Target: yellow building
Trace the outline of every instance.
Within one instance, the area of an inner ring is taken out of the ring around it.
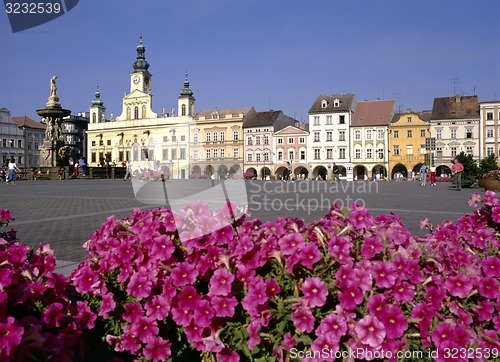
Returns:
[[[243,145],[243,122],[248,115],[255,113],[254,107],[244,107],[242,108],[231,108],[200,111],[191,122],[190,128],[191,136],[190,151],[191,149],[191,158],[190,173],[193,177],[204,176],[202,177],[224,178],[238,171],[243,171],[244,152]]]
[[[152,75],[149,71],[149,64],[145,58],[145,48],[141,39],[137,49],[137,57],[133,65],[133,70],[130,74],[130,92],[122,98],[122,114],[114,119],[113,115],[107,121],[106,111],[98,89],[90,110],[90,121],[87,133],[87,150],[88,164],[93,167],[106,162],[119,165],[123,162],[129,160],[133,170],[142,169],[163,170],[166,175],[173,178],[187,178],[189,173],[189,124],[194,115],[194,101],[193,93],[189,88],[189,83],[187,75],[182,90],[178,99],[178,115],[172,107],[170,114],[166,113],[164,108],[160,116],[152,110]]]
[[[430,117],[430,112],[423,112],[417,113],[407,110],[406,113],[400,113],[395,115],[393,121],[389,127],[389,167],[393,180],[396,173],[400,173],[405,177],[411,177],[412,172],[419,172],[421,165],[425,162],[429,167],[429,152],[426,148],[426,139],[430,137],[430,125],[427,118]]]

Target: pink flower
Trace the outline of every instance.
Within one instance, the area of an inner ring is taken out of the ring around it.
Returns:
[[[292,233],[294,234],[289,234],[283,237],[279,240],[279,246],[280,244],[281,252],[285,255],[289,255],[294,253],[304,247],[305,243],[304,239],[302,235],[298,233]]]
[[[479,321],[487,321],[491,320],[492,317],[495,310],[495,308],[493,304],[488,301],[482,300],[477,301],[477,306],[474,307],[473,310],[477,315],[478,322]]]
[[[194,323],[200,327],[207,327],[210,325],[211,319],[214,315],[215,314],[214,310],[210,305],[209,301],[205,300],[201,300],[198,304],[195,310],[194,311]]]
[[[383,246],[381,237],[377,235],[378,236],[370,237],[365,237],[363,241],[363,243],[360,250],[360,255],[367,259],[371,259],[377,254],[383,251],[384,250],[384,246]]]
[[[380,320],[381,320],[387,316],[389,309],[389,305],[387,304],[385,296],[382,294],[375,294],[371,296],[367,304],[367,310],[368,310],[370,314],[376,317]]]
[[[477,193],[473,193],[472,192],[471,197],[468,202],[469,206],[473,207],[477,207],[478,204],[481,200],[481,196]]]
[[[11,356],[12,351],[18,347],[22,339],[24,328],[18,324],[14,317],[8,316],[5,322],[0,322],[0,357],[2,356],[7,357]]]
[[[471,293],[473,286],[470,279],[463,272],[455,276],[451,276],[447,278],[444,285],[446,289],[451,295],[456,296],[461,298],[465,298]]]
[[[94,323],[97,318],[96,314],[91,310],[89,306],[87,301],[83,302],[81,301],[77,301],[78,314],[75,318],[78,322],[80,328],[85,329],[90,329],[94,328]]]
[[[192,265],[186,262],[182,262],[177,264],[172,270],[171,274],[173,283],[173,285],[177,287],[182,286],[189,284],[193,284],[195,282],[197,275],[197,270],[194,265]]]
[[[448,323],[442,322],[436,328],[433,332],[432,335],[432,340],[437,348],[441,348],[442,344],[445,342],[454,338],[454,331],[452,326]]]
[[[227,295],[231,293],[231,285],[234,279],[234,275],[226,269],[217,269],[212,276],[210,280],[209,291],[209,295]]]
[[[355,229],[359,229],[368,228],[373,224],[373,220],[367,209],[364,208],[358,205],[353,204],[351,207],[351,211],[349,215],[349,221]]]
[[[154,319],[146,317],[139,317],[135,322],[135,323],[131,325],[131,331],[136,338],[142,343],[149,343],[153,341],[157,335],[159,330],[157,323]]]
[[[133,274],[127,287],[127,292],[138,300],[142,300],[150,295],[152,288],[152,282],[150,277],[147,273],[139,272],[134,274]]]
[[[386,333],[384,325],[380,322],[377,318],[370,315],[366,315],[365,317],[360,320],[356,323],[355,328],[356,336],[359,338],[360,342],[371,347],[377,347],[381,345],[386,337]]]
[[[314,328],[315,319],[310,310],[306,308],[298,308],[291,316],[292,321],[294,326],[298,329],[303,332],[313,332]]]
[[[223,348],[221,351],[216,354],[217,360],[223,362],[239,362],[240,360],[239,356],[236,352],[231,350],[228,348]]]
[[[408,327],[408,323],[406,318],[401,310],[398,306],[393,306],[388,309],[385,318],[381,320],[386,329],[387,337],[396,339],[403,336]]]
[[[201,297],[193,286],[186,286],[177,296],[177,301],[180,308],[192,310],[194,311],[197,307],[201,299]]]
[[[324,306],[328,294],[328,290],[326,284],[322,282],[319,278],[315,277],[309,277],[302,284],[300,288],[304,295],[302,299],[305,306],[311,308]]]
[[[158,320],[162,320],[167,317],[170,310],[170,301],[163,297],[164,296],[155,295],[149,300],[148,300],[144,307],[146,311],[146,316]]]
[[[343,308],[347,310],[354,310],[358,305],[362,303],[363,299],[364,299],[362,291],[357,287],[350,287],[339,293],[338,298],[341,303]]]
[[[332,340],[339,342],[342,336],[344,336],[347,331],[347,325],[343,317],[336,314],[330,314],[324,318],[321,322],[319,326],[316,330],[316,335],[322,335],[320,334],[331,336]]]
[[[146,345],[144,349],[144,356],[149,360],[154,362],[167,360],[171,355],[171,341],[165,340],[160,337],[155,337],[148,343]]]
[[[482,262],[482,269],[485,275],[487,276],[496,277],[500,277],[500,258],[493,256],[492,256],[485,258]]]
[[[394,285],[397,278],[397,274],[395,270],[394,266],[391,262],[375,261],[372,268],[372,274],[375,280],[376,287],[385,288],[390,288]]]
[[[51,327],[60,327],[61,323],[61,319],[62,320],[66,314],[66,312],[64,306],[60,303],[56,302],[51,304],[50,304],[48,308],[43,312],[43,321],[49,325]]]
[[[397,284],[394,289],[394,297],[396,301],[401,302],[409,302],[413,300],[415,291],[415,286],[406,282],[402,282],[398,284]]]
[[[500,282],[496,279],[491,277],[487,277],[482,279],[478,282],[478,291],[480,295],[486,297],[486,298],[495,299],[499,297],[500,295],[500,288],[499,290]]]
[[[108,313],[114,310],[116,306],[112,293],[107,293],[102,296],[102,302],[99,311],[98,315],[104,317],[104,318],[108,318]]]
[[[322,257],[322,256],[318,248],[314,243],[310,242],[300,250],[300,263],[309,269],[312,269],[314,264],[319,261]]]
[[[73,281],[78,292],[84,294],[96,290],[98,286],[99,282],[99,274],[88,267],[84,267],[83,269],[78,270],[73,279]]]
[[[211,299],[211,303],[217,317],[232,317],[234,314],[236,305],[238,304],[237,300],[233,296],[225,297],[213,296]]]

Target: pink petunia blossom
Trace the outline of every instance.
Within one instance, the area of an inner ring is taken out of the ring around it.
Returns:
[[[194,311],[194,320],[195,324],[201,327],[207,327],[209,326],[211,322],[211,318],[213,317],[215,313],[208,300],[203,300],[198,303],[198,304],[195,310]]]
[[[371,295],[368,301],[367,305],[367,309],[371,315],[375,316],[376,317],[380,320],[381,320],[387,316],[389,310],[389,306],[387,303],[386,297],[382,294],[373,294],[375,295]]]
[[[496,279],[492,277],[485,277],[478,282],[478,291],[481,296],[492,299],[497,299],[500,295],[500,282]]]
[[[475,312],[477,316],[477,320],[481,322],[483,321],[487,321],[491,320],[492,317],[495,310],[495,309],[494,305],[490,302],[485,300],[479,300],[476,306],[472,308],[474,312]]]
[[[306,307],[311,308],[324,306],[328,294],[328,290],[326,284],[317,277],[309,277],[301,285],[300,289],[304,295],[302,298],[302,301]]]
[[[144,348],[144,357],[151,361],[155,362],[164,361],[168,359],[171,355],[171,348],[172,344],[171,342],[160,337],[154,337]]]
[[[325,334],[321,334],[315,339],[311,345],[311,352],[316,355],[321,355],[321,361],[336,361],[336,354],[339,350],[340,346],[338,342],[334,341],[329,335]]]
[[[125,304],[125,312],[122,314],[122,318],[126,321],[132,324],[136,322],[138,318],[142,317],[144,315],[144,311],[141,304],[139,303],[134,303],[130,302]]]
[[[198,274],[196,267],[186,262],[181,262],[183,263],[179,263],[173,268],[171,273],[173,285],[178,287],[194,283]]]
[[[359,338],[360,342],[371,347],[376,347],[380,346],[383,342],[386,336],[386,331],[384,326],[375,316],[367,315],[356,323],[355,328],[356,336]]]
[[[138,340],[142,343],[149,343],[154,340],[154,339],[158,334],[159,329],[156,320],[146,317],[139,317],[136,321],[132,326],[131,331]]]
[[[11,356],[13,350],[17,348],[22,340],[24,329],[22,326],[20,326],[14,317],[8,316],[4,322],[0,322],[0,356],[9,357]]]
[[[314,243],[310,242],[309,241],[300,251],[300,263],[309,269],[312,269],[314,264],[319,261],[322,257],[322,256],[318,248]]]
[[[83,268],[78,270],[73,279],[74,284],[78,292],[84,294],[95,290],[98,288],[99,280],[99,274],[88,267]]]
[[[154,295],[151,299],[147,301],[144,307],[147,317],[156,319],[157,320],[161,320],[165,319],[168,315],[170,310],[170,301],[161,295]]]
[[[294,326],[298,329],[303,332],[307,332],[308,333],[313,331],[314,329],[315,318],[309,309],[305,308],[298,308],[291,316],[292,321]]]
[[[217,269],[213,274],[210,280],[209,289],[209,295],[219,295],[223,296],[227,295],[231,293],[232,283],[234,279],[234,275],[226,269]]]
[[[469,206],[473,207],[475,208],[481,200],[481,196],[477,193],[473,193],[472,192],[471,197],[468,201]]]
[[[127,292],[138,300],[142,300],[150,295],[152,288],[152,282],[150,277],[147,273],[143,272],[139,272],[132,275],[128,284],[127,288]]]
[[[373,220],[367,209],[358,205],[353,203],[351,206],[351,211],[349,215],[349,221],[355,229],[359,229],[368,228],[373,224]]]
[[[341,303],[343,308],[347,310],[354,310],[358,305],[362,303],[363,299],[364,299],[362,291],[357,287],[350,287],[343,290],[340,294],[339,292],[338,298]]]
[[[105,318],[108,318],[108,313],[114,310],[116,306],[112,293],[107,293],[103,295],[102,296],[102,302],[99,310],[98,315]]]
[[[415,292],[415,286],[412,284],[406,282],[402,282],[394,286],[394,297],[396,301],[401,302],[409,302],[413,300]]]
[[[221,317],[232,317],[234,314],[236,305],[238,304],[237,300],[233,296],[223,297],[217,296],[213,296],[210,300],[216,316]]]
[[[321,335],[321,334],[330,336],[333,341],[339,342],[342,336],[344,336],[347,331],[347,325],[343,317],[336,314],[330,314],[323,318],[315,332],[317,336]]]
[[[279,244],[281,249],[281,252],[285,255],[289,255],[294,253],[304,247],[305,243],[304,239],[302,235],[298,233],[294,233],[292,234],[288,234],[279,240]]]
[[[233,351],[228,348],[223,348],[221,351],[216,354],[217,360],[223,362],[239,362],[240,358],[238,354],[234,351]]]
[[[177,300],[179,307],[183,308],[184,309],[195,310],[197,306],[201,299],[201,296],[198,294],[196,289],[192,286],[186,286],[177,296]]]
[[[382,243],[382,238],[378,235],[371,237],[365,237],[362,244],[360,251],[360,255],[367,259],[372,259],[376,255],[384,250],[384,247]]]
[[[381,320],[385,327],[387,335],[387,337],[395,339],[402,337],[408,328],[408,322],[406,318],[401,310],[398,306],[391,306],[388,310],[384,318]]]
[[[398,276],[394,266],[391,262],[375,261],[372,268],[372,274],[375,280],[376,287],[384,288],[389,288],[393,287]]]
[[[451,295],[456,296],[461,298],[465,298],[472,292],[473,285],[470,279],[464,273],[460,273],[455,276],[451,276],[447,278],[444,285],[446,289]]]
[[[481,266],[483,271],[486,276],[496,277],[500,277],[500,257],[491,256],[486,258],[482,261],[482,266]]]

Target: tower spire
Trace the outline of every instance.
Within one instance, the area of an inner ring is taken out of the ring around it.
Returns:
[[[142,35],[140,35],[140,41],[137,47],[136,48],[137,53],[136,60],[133,64],[133,67],[135,71],[147,71],[149,67],[149,63],[145,60],[145,48],[142,42]]]
[[[100,98],[100,95],[99,86],[98,84],[96,90],[95,94],[95,98],[92,102],[92,106],[103,106],[103,102]]]

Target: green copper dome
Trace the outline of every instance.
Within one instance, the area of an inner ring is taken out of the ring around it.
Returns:
[[[136,49],[137,51],[137,55],[136,60],[133,64],[133,67],[135,71],[147,71],[149,67],[149,63],[145,60],[145,48],[143,44],[142,43],[142,36],[140,36],[140,42]]]
[[[186,77],[184,83],[184,87],[180,93],[181,97],[191,97],[193,96],[193,92],[190,90],[189,86],[190,84],[188,79],[188,75],[186,72]]]
[[[92,106],[103,106],[103,102],[100,98],[99,86],[98,88],[98,85],[95,94],[95,98],[92,102]]]

